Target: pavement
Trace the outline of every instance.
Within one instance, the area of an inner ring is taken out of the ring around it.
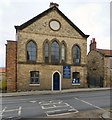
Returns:
[[[105,87],[107,88],[87,88],[73,89],[67,89],[59,91],[52,91],[48,90],[44,91],[46,90],[40,91],[33,91],[19,92],[5,93],[0,93],[0,97],[2,98],[3,97],[9,97],[20,96],[35,95],[40,95],[55,94],[69,93],[76,92],[86,92],[90,91],[88,92],[97,91],[109,90],[112,88],[107,87],[109,88]],[[107,119],[112,117],[110,114],[112,114],[112,112],[111,111],[107,111],[103,113],[102,116],[103,119]]]
[[[40,90],[36,91],[38,90],[34,91],[32,91],[18,92],[4,93],[0,93],[0,97],[5,97],[18,96],[34,95],[41,95],[54,94],[59,93],[57,94],[62,93],[67,93],[71,92],[69,93],[74,92],[82,92],[95,91],[109,90],[111,89],[108,87],[104,88],[82,88],[76,89],[78,88],[74,89],[66,89],[59,91],[44,90],[38,91]]]
[[[106,112],[102,114],[102,118],[106,119],[107,118],[111,118],[112,120],[112,112],[108,111],[106,111]]]

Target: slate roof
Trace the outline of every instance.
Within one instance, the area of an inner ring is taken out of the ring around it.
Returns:
[[[89,37],[89,35],[85,35],[78,27],[65,16],[56,6],[54,6],[50,8],[38,15],[28,21],[23,24],[19,26],[15,26],[16,30],[17,32],[17,30],[21,30],[32,24],[33,22],[37,21],[37,20],[51,12],[52,10],[56,10],[69,24],[79,33],[82,37],[87,38]]]

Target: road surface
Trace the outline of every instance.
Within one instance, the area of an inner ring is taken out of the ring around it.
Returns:
[[[7,97],[3,97],[2,100],[2,109],[0,112],[0,116],[3,118],[33,118],[55,117],[68,116],[66,115],[73,117],[74,115],[78,115],[79,113],[88,111],[97,110],[101,111],[102,113],[105,112],[106,109],[109,109],[110,105],[110,91],[108,90],[104,91],[82,92],[67,93],[59,94],[61,93],[49,95],[39,95],[25,96]],[[87,117],[89,116],[85,116],[85,118]]]

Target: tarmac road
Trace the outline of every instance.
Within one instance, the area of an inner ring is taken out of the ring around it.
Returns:
[[[98,118],[101,116],[95,116],[97,115],[93,112],[90,115],[90,112],[88,117],[87,112],[89,111],[95,111],[100,113],[99,115],[102,113],[103,113],[108,109],[110,108],[110,90],[102,90],[104,91],[100,91],[82,92],[65,93],[57,94],[39,95],[34,95],[7,97],[3,97],[2,100],[2,109],[0,112],[0,116],[3,118],[41,118],[63,117],[61,116],[68,117],[77,117],[81,118],[81,113],[82,114],[84,119],[84,112],[85,114],[85,118],[98,117]],[[78,116],[79,114],[80,116]]]

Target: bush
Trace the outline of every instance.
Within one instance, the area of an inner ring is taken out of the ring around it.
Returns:
[[[3,91],[7,90],[6,89],[6,85],[7,87],[6,82],[6,80],[1,80],[0,83],[0,89]]]

